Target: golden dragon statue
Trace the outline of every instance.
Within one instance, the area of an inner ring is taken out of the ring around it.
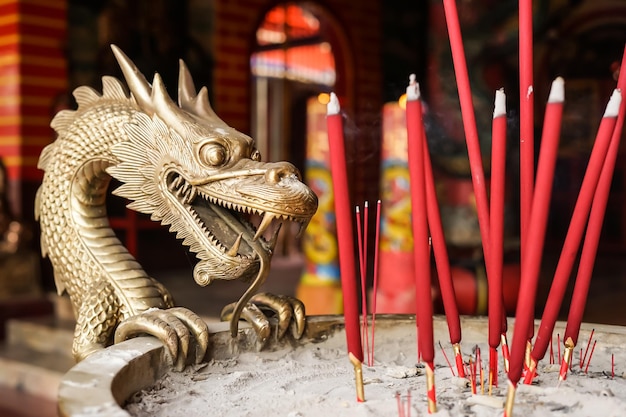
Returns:
[[[106,207],[107,190],[112,177],[122,183],[113,193],[129,200],[129,207],[168,227],[199,259],[193,270],[194,281],[204,287],[214,280],[247,280],[251,284],[240,299],[224,308],[222,318],[230,321],[231,334],[237,336],[239,319],[250,321],[263,343],[271,332],[268,316],[271,312],[278,317],[278,334],[281,338],[290,327],[297,338],[302,335],[305,323],[304,306],[297,299],[258,292],[267,275],[280,224],[284,221],[296,222],[304,229],[317,208],[317,197],[302,181],[297,169],[288,162],[264,163],[251,138],[230,127],[216,115],[210,105],[206,86],[197,93],[187,66],[180,60],[178,105],[170,97],[158,72],[151,85],[126,55],[112,44],[113,52],[123,72],[130,94],[119,79],[104,75],[102,95],[85,85],[73,91],[78,106],[76,110],[62,110],[50,122],[59,137],[41,152],[38,167],[46,172],[36,198],[36,215],[41,225],[41,252],[51,260],[58,293],[68,292],[76,317],[72,352],[77,361],[107,346],[141,334],[154,335],[165,344],[177,369],[204,358],[208,345],[208,329],[204,321],[188,309],[175,307],[169,290],[145,272],[116,236],[108,221]]]

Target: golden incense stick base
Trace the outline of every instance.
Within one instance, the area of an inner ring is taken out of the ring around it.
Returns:
[[[515,399],[516,387],[509,379],[508,384],[509,384],[506,398],[505,403],[504,412],[503,416],[506,417],[512,417],[513,413],[513,407]]]
[[[462,355],[461,347],[459,343],[455,343],[452,345],[455,358],[456,365],[459,377],[463,378],[465,377],[465,373]]]
[[[566,341],[564,342],[565,348],[562,362],[559,374],[559,382],[565,380],[567,377],[567,373],[569,369],[573,352],[575,346],[571,337],[568,337]]]
[[[503,359],[503,364],[505,372],[508,373],[509,371],[509,349],[508,344],[507,337],[505,333],[502,333],[501,336],[502,355]]]
[[[530,368],[532,359],[531,355],[532,349],[532,344],[530,340],[528,340],[526,344],[524,359],[524,362],[526,369]]]
[[[432,362],[430,363],[426,363],[425,369],[426,371],[427,393],[428,403],[428,413],[432,414],[437,412],[437,407],[435,385],[435,381],[434,366]]]
[[[363,377],[362,366],[362,362],[351,353],[349,353],[349,358],[354,368],[357,398],[357,402],[365,402],[364,389]]]
[[[537,361],[535,361],[531,356],[530,360],[530,364],[527,369],[524,378],[524,384],[531,384],[535,376],[537,367]]]

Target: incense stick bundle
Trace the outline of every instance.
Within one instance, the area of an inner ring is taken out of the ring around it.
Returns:
[[[607,106],[607,110],[601,122],[574,209],[558,263],[544,310],[534,347],[531,354],[532,358],[531,368],[544,357],[555,325],[573,266],[587,222],[591,205],[593,201],[602,168],[604,164],[615,125],[621,97],[619,93],[614,92]],[[563,340],[569,340],[566,335]],[[587,257],[585,261],[591,261]]]

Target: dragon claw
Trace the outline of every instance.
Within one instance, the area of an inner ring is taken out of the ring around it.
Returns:
[[[268,312],[272,315],[277,317],[278,321],[277,336],[280,340],[284,336],[287,330],[291,328],[291,332],[294,338],[298,339],[302,337],[306,324],[306,320],[304,304],[299,300],[295,298],[287,296],[280,296],[268,293],[260,293],[253,296],[243,309],[241,314],[241,318],[248,322],[253,328],[257,334],[261,346],[264,346],[271,332],[268,316],[263,312]],[[220,318],[224,321],[232,320],[236,303],[232,303],[223,308]]]
[[[196,347],[194,360],[196,364],[202,361],[208,347],[208,328],[201,318],[194,313],[184,308],[172,308],[167,310],[151,309],[141,314],[126,319],[117,327],[114,340],[116,344],[133,337],[147,334],[155,337],[162,341],[168,350],[177,370],[182,371],[186,365],[189,352],[190,336],[194,338]]]

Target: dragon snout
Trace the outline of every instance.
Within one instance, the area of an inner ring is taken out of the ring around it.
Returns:
[[[288,162],[278,162],[270,164],[265,174],[265,179],[267,183],[274,184],[278,184],[282,179],[290,177],[294,177],[301,181],[302,181],[301,175],[298,169],[292,164]]]

